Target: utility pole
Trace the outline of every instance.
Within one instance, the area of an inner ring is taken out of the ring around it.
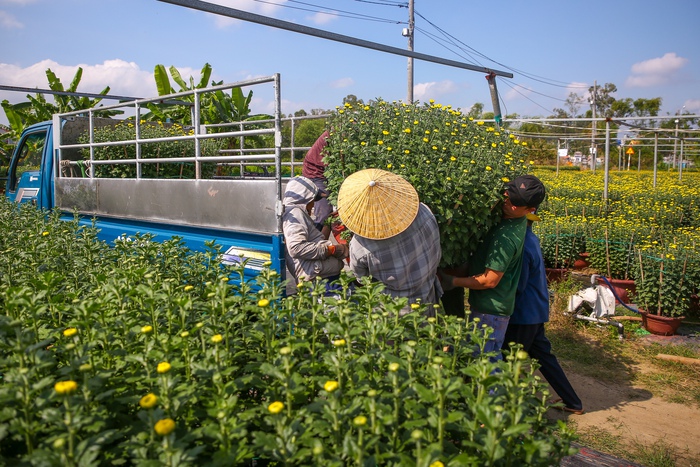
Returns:
[[[404,31],[404,35],[408,37],[408,50],[412,52],[414,49],[414,0],[409,0],[409,6],[408,8],[409,12],[408,27]],[[407,103],[413,103],[414,75],[414,71],[413,58],[409,56],[407,66]]]
[[[675,130],[674,145],[673,158],[672,169],[675,169],[676,167],[677,144],[678,138],[679,123],[679,119],[677,117],[675,120]]]
[[[673,154],[673,161],[672,168],[674,169],[676,168],[677,158],[677,144],[678,140],[679,120],[678,116],[683,114],[683,110],[685,109],[685,104],[684,106],[676,112],[675,127],[674,149]]]
[[[591,147],[591,161],[590,165],[591,170],[595,173],[596,167],[595,141],[596,131],[596,100],[595,102],[596,96],[597,81],[594,81],[593,91],[592,96],[590,102],[592,109],[592,113],[593,119],[592,124]]]

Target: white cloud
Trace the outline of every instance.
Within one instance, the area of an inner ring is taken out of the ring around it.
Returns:
[[[572,82],[567,85],[566,90],[566,97],[568,98],[569,94],[574,93],[580,96],[587,97],[588,93],[588,88],[591,86],[587,83],[581,82]]]
[[[0,0],[0,4],[5,4],[22,5],[26,5],[37,2],[36,1],[36,0]]]
[[[0,28],[9,29],[20,29],[24,27],[24,24],[19,21],[12,15],[4,11],[0,10]]]
[[[225,7],[249,12],[266,16],[274,16],[286,2],[288,0],[283,0],[259,2],[255,0],[210,0],[210,3]],[[226,28],[235,25],[242,24],[241,20],[219,15],[212,14],[214,17],[214,23],[217,28]]]
[[[532,90],[528,88],[521,86],[515,86],[515,87],[508,89],[505,93],[501,93],[499,88],[499,94],[501,94],[504,100],[508,101],[522,99],[532,94]]]
[[[684,105],[686,109],[686,111],[696,114],[700,113],[700,99],[692,99],[684,102]]]
[[[83,67],[83,73],[77,92],[98,93],[108,86],[111,88],[108,94],[133,97],[148,97],[155,96],[157,92],[152,70],[141,70],[135,63],[117,59],[99,64],[62,65],[52,60],[44,60],[24,68],[12,64],[0,63],[0,82],[6,85],[27,88],[49,89],[46,70],[51,69],[61,81],[65,88],[69,86],[78,68]],[[26,92],[0,91],[0,101],[6,99],[11,103],[16,103],[26,101]],[[199,76],[199,70],[183,68],[179,70],[186,79],[190,76]],[[0,112],[0,123],[7,124],[4,112]],[[110,104],[109,100],[102,100],[106,105]],[[47,100],[52,98],[47,94]]]
[[[353,85],[355,81],[351,78],[347,77],[348,78],[342,78],[338,80],[336,80],[330,83],[330,87],[332,88],[339,89],[345,88]]]
[[[307,17],[308,20],[317,25],[322,25],[327,24],[338,19],[337,12],[333,11],[334,12],[319,12],[311,16]]]
[[[672,52],[666,54],[662,57],[655,58],[633,64],[631,68],[631,74],[626,81],[626,85],[630,87],[647,87],[659,85],[667,83],[673,79],[674,75],[688,63],[688,59],[678,56]]]
[[[102,63],[91,64],[64,65],[48,59],[23,68],[12,64],[0,63],[0,83],[17,87],[49,89],[46,70],[50,69],[61,81],[65,88],[69,86],[79,67],[83,69],[81,80],[78,86],[78,92],[98,93],[108,86],[111,88],[108,94],[144,98],[156,96],[157,91],[153,74],[153,70],[142,70],[135,62],[128,62],[120,59],[106,60]],[[190,76],[198,83],[201,69],[176,66],[184,80],[189,83]],[[6,92],[0,91],[0,96],[7,99],[11,102],[17,102],[26,100],[24,92]],[[179,86],[173,82],[174,89],[179,90]],[[171,67],[166,66],[166,71]]]
[[[459,87],[451,80],[444,80],[439,82],[431,82],[419,83],[414,85],[414,100],[426,102],[425,101],[432,99],[438,100],[440,97],[454,93],[459,91]]]

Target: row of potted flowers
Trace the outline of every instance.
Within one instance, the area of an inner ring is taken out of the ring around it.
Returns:
[[[680,183],[674,175],[660,174],[659,183],[654,190],[647,186],[649,173],[619,176],[612,179],[610,197],[607,201],[602,200],[601,176],[583,172],[574,177],[566,173],[557,176],[548,171],[538,171],[548,186],[550,196],[540,211],[541,220],[534,228],[540,238],[546,266],[552,270],[567,270],[583,263],[592,272],[604,276],[610,281],[626,281],[614,289],[623,301],[632,302],[650,314],[668,317],[679,317],[689,313],[696,313],[697,297],[700,287],[700,229],[695,207],[698,175],[691,173],[685,183]]]

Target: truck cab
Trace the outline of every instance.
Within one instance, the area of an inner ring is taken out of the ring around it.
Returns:
[[[52,122],[44,122],[28,127],[23,133],[10,162],[6,187],[6,196],[9,200],[21,203],[29,202],[40,208],[51,209],[53,205],[52,200],[52,190],[50,177],[42,177],[45,166],[52,166],[50,147],[47,143],[51,138]]]

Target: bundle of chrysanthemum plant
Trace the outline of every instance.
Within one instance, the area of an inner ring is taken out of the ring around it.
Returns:
[[[387,102],[379,99],[367,105],[354,106],[347,103],[330,118],[330,135],[326,156],[328,185],[332,201],[345,177],[357,171],[367,168],[378,168],[400,174],[415,187],[422,202],[428,205],[436,217],[440,227],[443,266],[457,265],[465,262],[489,228],[497,222],[502,212],[496,206],[503,200],[504,183],[529,171],[530,164],[526,162],[526,143],[489,123],[474,120],[460,111],[433,102],[410,104],[399,102]]]

